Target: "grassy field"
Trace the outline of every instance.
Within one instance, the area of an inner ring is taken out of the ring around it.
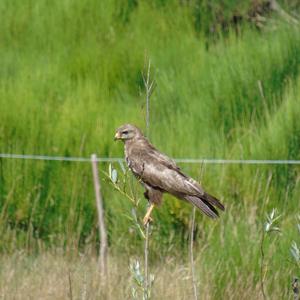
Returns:
[[[31,257],[23,253],[16,253],[12,256],[2,256],[1,260],[0,287],[0,297],[4,299],[131,299],[131,289],[134,285],[128,266],[130,262],[127,258],[122,260],[118,257],[110,257],[109,264],[109,281],[104,285],[97,268],[97,260],[89,254],[75,258],[59,253],[44,253],[36,257]],[[216,278],[215,270],[201,268],[203,257],[199,258],[196,262],[199,295],[201,299],[262,299],[260,286],[256,281],[254,272],[250,272],[245,276],[234,278]],[[185,263],[180,263],[173,257],[168,257],[163,264],[153,265],[151,271],[155,276],[155,282],[152,291],[152,299],[175,299],[188,300],[193,298],[191,275],[189,271],[189,265]],[[289,283],[285,280],[286,286],[275,284],[271,287],[270,299],[288,299]],[[282,280],[280,269],[273,273],[275,280]],[[220,294],[220,281],[227,279],[224,289]],[[268,278],[266,283],[271,283]],[[245,269],[239,273],[245,273]]]
[[[133,123],[145,129],[145,99],[142,74],[150,58],[156,85],[150,107],[150,140],[162,151],[173,157],[247,159],[300,159],[300,73],[300,28],[270,15],[261,30],[248,23],[241,23],[239,27],[209,34],[209,20],[198,6],[179,5],[177,1],[156,1],[149,5],[146,1],[24,1],[21,6],[17,1],[2,0],[0,4],[0,13],[6,17],[0,19],[0,153],[7,153],[89,157],[93,153],[105,157],[123,157],[123,146],[113,142],[115,128],[124,123]],[[88,299],[93,299],[99,288],[95,265],[98,241],[97,222],[90,163],[10,160],[0,158],[0,246],[2,262],[0,296],[6,299],[27,297],[38,299],[44,291],[39,289],[35,276],[39,276],[50,297],[65,299],[70,292],[68,278],[70,272],[74,286],[74,299],[81,298],[86,285]],[[266,289],[272,300],[291,297],[290,281],[300,271],[290,254],[292,240],[300,242],[296,219],[300,206],[300,171],[298,166],[204,165],[179,164],[182,169],[202,182],[205,188],[223,201],[227,210],[218,221],[212,221],[196,213],[195,252],[199,289],[205,299],[218,299],[224,295],[229,299],[256,299],[260,298],[260,245],[266,214],[276,207],[281,216],[278,223],[283,233],[267,235],[264,243],[266,258]],[[191,287],[188,266],[188,246],[191,206],[167,196],[162,207],[155,211],[150,246],[152,272],[156,274],[154,299],[190,299]],[[142,260],[143,240],[132,217],[132,209],[137,209],[138,220],[142,218],[146,203],[143,199],[141,188],[131,176],[123,173],[119,165],[113,164],[119,174],[120,185],[126,177],[126,191],[141,203],[136,207],[115,189],[107,177],[108,163],[100,165],[110,249],[111,281],[108,285],[109,299],[129,298],[132,281],[128,272],[130,258],[137,257]],[[120,288],[116,290],[112,284],[120,279]],[[225,1],[232,12],[234,1]],[[62,272],[59,288],[54,287]]]

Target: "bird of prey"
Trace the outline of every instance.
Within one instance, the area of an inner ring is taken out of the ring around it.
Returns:
[[[190,202],[202,211],[203,213],[212,218],[217,218],[219,214],[216,208],[224,210],[224,207],[219,200],[205,192],[199,184],[193,179],[183,173],[173,160],[160,152],[151,144],[143,134],[140,129],[133,125],[129,124],[125,124],[118,128],[115,135],[115,140],[123,140],[125,148],[125,158],[128,166],[138,180],[142,183],[145,188],[144,196],[151,203],[143,220],[145,226],[151,219],[150,215],[154,207],[161,203],[163,193],[168,193],[180,199]]]

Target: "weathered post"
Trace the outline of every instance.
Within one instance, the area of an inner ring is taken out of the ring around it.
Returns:
[[[97,158],[96,154],[92,154],[91,157],[93,176],[94,185],[95,193],[95,197],[97,210],[98,220],[98,224],[100,243],[100,249],[99,264],[100,268],[101,276],[104,276],[106,279],[107,273],[107,249],[108,245],[107,238],[107,234],[104,220],[104,216],[103,201],[101,193],[101,186],[99,178],[98,165]]]

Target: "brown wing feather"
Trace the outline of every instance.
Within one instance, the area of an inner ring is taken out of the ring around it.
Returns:
[[[155,190],[167,192],[177,197],[188,201],[192,203],[200,209],[207,215],[213,218],[217,217],[218,213],[214,206],[218,207],[220,209],[224,210],[224,206],[214,197],[206,193],[195,180],[182,173],[176,163],[165,155],[156,150],[151,144],[145,140],[140,142],[139,147],[130,150],[131,155],[128,158],[130,167],[136,176],[140,178],[145,184],[151,187]]]
[[[211,195],[205,192],[201,187],[198,182],[181,172],[180,168],[176,165],[175,161],[174,161],[164,154],[158,151],[154,146],[149,143],[149,148],[152,150],[147,153],[155,160],[157,160],[164,165],[169,168],[175,170],[187,180],[191,185],[192,191],[191,189],[191,194],[193,194],[196,189],[197,193],[197,196],[203,198],[207,202],[218,207],[220,209],[224,211],[226,209],[223,205],[218,199]]]
[[[175,161],[170,158],[164,154],[158,151],[152,144],[148,143],[148,149],[147,154],[160,163],[171,169],[173,169],[179,171],[180,171],[180,168],[176,165]]]

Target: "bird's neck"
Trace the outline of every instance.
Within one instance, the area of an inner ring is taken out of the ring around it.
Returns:
[[[124,150],[125,158],[129,157],[127,156],[130,155],[130,151],[131,147],[130,148],[131,142],[130,140],[126,140],[128,141],[124,141]]]
[[[143,137],[137,137],[139,138],[129,139],[131,140],[126,140],[124,144],[125,157],[126,157],[130,156],[132,151],[136,151],[137,149],[137,147],[139,147],[145,144],[148,141]]]

